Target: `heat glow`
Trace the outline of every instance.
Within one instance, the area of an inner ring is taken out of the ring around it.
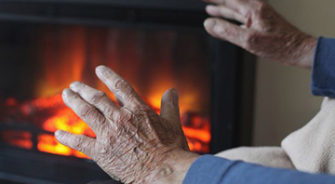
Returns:
[[[185,72],[173,67],[175,62],[172,56],[175,45],[176,35],[168,32],[150,34],[150,39],[143,41],[143,38],[149,37],[146,33],[142,35],[136,32],[115,30],[91,30],[81,27],[61,28],[56,34],[54,30],[44,31],[41,43],[40,66],[39,77],[34,88],[36,98],[21,102],[14,98],[8,98],[5,104],[12,109],[16,116],[22,117],[26,121],[36,121],[37,126],[42,129],[43,133],[38,134],[36,147],[39,151],[53,154],[83,158],[88,158],[86,155],[71,149],[57,142],[52,133],[59,129],[76,134],[83,134],[95,138],[94,132],[75,114],[63,103],[60,93],[65,88],[73,81],[83,81],[96,88],[106,92],[111,99],[115,100],[114,96],[107,89],[94,75],[94,68],[98,65],[103,64],[109,66],[130,82],[148,104],[159,113],[161,98],[164,91],[175,86],[180,93],[180,107],[183,130],[187,138],[189,146],[192,151],[203,153],[209,152],[209,144],[211,139],[209,118],[201,113],[208,99],[203,97],[209,90],[200,84],[208,82],[201,76],[203,68],[195,65],[198,58],[194,56],[195,48],[188,46],[189,54],[185,51],[181,56],[193,61],[183,65]],[[13,139],[5,139],[10,144],[30,150],[34,146],[29,132],[17,133],[8,132],[7,136]],[[197,76],[187,74],[196,72],[200,77],[194,80]],[[149,64],[151,58],[158,58]],[[146,49],[151,51],[139,52]],[[144,44],[148,48],[143,48]],[[146,57],[149,59],[140,59]]]

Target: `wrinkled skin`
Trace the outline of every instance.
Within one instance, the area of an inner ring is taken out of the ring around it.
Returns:
[[[75,135],[62,131],[56,131],[56,137],[59,142],[82,152],[89,156],[107,173],[112,177],[125,183],[181,183],[189,167],[199,156],[189,152],[185,139],[181,129],[178,106],[178,98],[175,90],[170,90],[163,96],[160,116],[148,107],[139,97],[129,84],[111,70],[102,66],[97,68],[97,75],[109,88],[114,94],[121,105],[114,104],[105,94],[82,83],[73,83],[69,89],[64,90],[63,96],[64,102],[78,114],[92,129],[96,133],[96,138],[92,138],[81,135]],[[312,67],[312,59],[316,42],[315,38],[303,33],[287,22],[268,5],[260,0],[206,0],[216,5],[209,5],[205,10],[211,15],[218,18],[210,18],[205,21],[205,28],[213,36],[237,45],[259,56],[280,61],[287,64],[308,68]],[[241,27],[222,18],[232,19],[242,23]]]
[[[63,93],[64,102],[80,117],[89,125],[96,134],[96,138],[92,138],[82,135],[74,135],[70,133],[62,131],[56,131],[56,137],[59,142],[82,152],[89,156],[107,173],[113,178],[124,183],[181,183],[188,167],[197,156],[189,151],[187,143],[181,128],[179,113],[177,92],[174,90],[169,90],[163,95],[161,110],[161,115],[157,114],[144,103],[129,84],[114,72],[105,66],[99,66],[96,72],[98,77],[104,82],[117,98],[121,105],[118,105],[110,100],[104,93],[82,83],[78,82],[71,84],[70,89],[65,89]],[[178,159],[183,159],[179,162],[185,165],[177,165]]]
[[[252,53],[258,56],[279,61],[285,64],[293,65],[306,68],[311,68],[315,45],[317,39],[300,31],[284,19],[270,6],[261,0],[204,0],[215,5],[208,5],[206,8],[207,13],[215,17],[207,19],[204,24],[208,33],[217,38],[228,41],[243,48]],[[227,21],[223,18],[234,20],[242,24],[240,26]]]

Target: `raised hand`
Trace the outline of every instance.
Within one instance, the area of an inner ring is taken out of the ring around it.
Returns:
[[[96,69],[97,75],[108,87],[122,105],[118,105],[111,101],[104,93],[82,83],[78,82],[71,84],[70,89],[65,89],[63,93],[64,102],[80,117],[89,125],[96,134],[96,138],[92,138],[82,135],[74,135],[70,133],[62,131],[56,131],[56,139],[63,144],[80,151],[88,155],[107,173],[113,178],[124,183],[181,183],[187,171],[194,159],[198,157],[196,154],[190,153],[183,133],[181,127],[179,113],[177,92],[174,90],[168,90],[164,95],[162,100],[161,117],[157,114],[142,101],[139,96],[127,82],[107,67],[101,66]]]
[[[241,47],[258,56],[279,61],[286,64],[307,68],[311,68],[316,42],[317,39],[302,32],[288,22],[283,18],[269,5],[261,0],[204,0],[215,5],[208,5],[206,8],[207,13],[217,18],[210,18],[205,21],[204,25],[208,33],[217,38],[228,41]],[[234,20],[241,23],[242,25],[234,24],[222,18]]]

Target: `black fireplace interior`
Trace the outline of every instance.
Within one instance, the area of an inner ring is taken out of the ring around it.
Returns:
[[[108,176],[92,161],[86,155],[59,144],[53,136],[53,132],[59,129],[95,137],[93,132],[69,109],[62,103],[60,92],[73,81],[83,81],[101,90],[108,91],[94,75],[94,68],[101,64],[109,66],[129,81],[149,105],[159,113],[161,95],[169,88],[175,88],[179,91],[181,113],[183,128],[191,150],[200,154],[213,153],[234,147],[251,143],[254,70],[253,58],[241,49],[230,44],[210,37],[201,26],[206,16],[204,9],[205,4],[197,0],[70,0],[12,0],[0,2],[0,56],[1,60],[0,73],[0,183],[87,183],[91,181],[108,180]]]

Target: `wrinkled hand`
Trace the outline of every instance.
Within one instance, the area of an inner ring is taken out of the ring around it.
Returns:
[[[226,40],[241,47],[258,56],[279,61],[283,63],[307,68],[311,68],[316,42],[316,38],[315,38],[300,31],[284,19],[269,5],[261,0],[204,0],[207,2],[213,3],[216,5],[208,5],[206,8],[207,13],[213,16],[234,20],[241,23],[241,26],[231,23],[221,18],[210,18],[205,21],[205,28],[211,35],[220,39]]]
[[[118,105],[111,101],[104,93],[79,82],[72,83],[69,89],[65,89],[63,93],[64,102],[81,118],[89,125],[96,134],[96,138],[92,138],[82,135],[74,135],[70,133],[62,131],[56,131],[56,139],[63,144],[80,151],[91,157],[101,168],[113,178],[124,183],[181,183],[187,170],[197,155],[190,153],[183,133],[181,127],[178,104],[178,97],[175,90],[170,90],[165,93],[162,100],[161,112],[161,116],[158,115],[144,103],[130,85],[123,79],[107,67],[99,66],[96,71],[98,77],[104,82],[117,98],[121,105]]]

